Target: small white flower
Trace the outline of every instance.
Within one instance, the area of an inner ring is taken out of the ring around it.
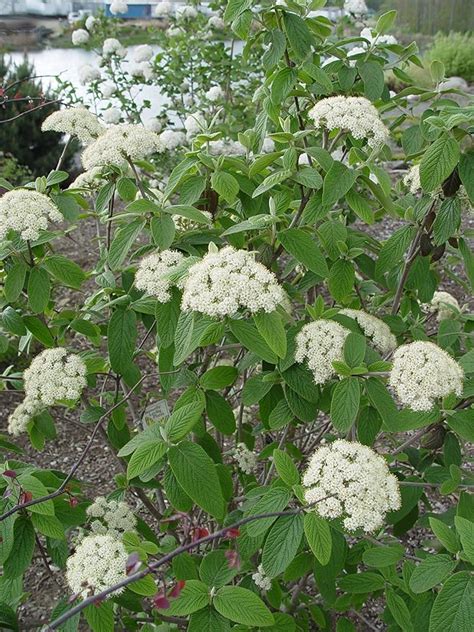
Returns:
[[[219,16],[215,15],[210,17],[207,23],[207,27],[208,29],[219,30],[223,30],[225,27],[225,23],[223,19]]]
[[[112,2],[110,5],[110,13],[113,15],[122,15],[126,14],[128,10],[128,6],[126,1],[124,0],[112,0]]]
[[[179,215],[173,215],[172,218],[175,224],[176,230],[183,232],[202,229],[202,224],[189,219]],[[209,223],[211,224],[213,219],[211,213],[207,211],[201,211],[202,214],[207,218]]]
[[[403,179],[403,183],[407,186],[412,194],[415,195],[421,190],[420,171],[420,165],[413,165]]]
[[[170,129],[162,131],[159,137],[161,144],[165,149],[169,150],[173,150],[185,144],[186,140],[186,135],[182,132]]]
[[[309,155],[305,152],[303,153],[301,153],[298,158],[298,165],[308,165],[310,164],[310,160]]]
[[[207,91],[206,96],[209,101],[214,102],[220,101],[223,100],[224,96],[224,92],[220,86],[213,86]]]
[[[120,58],[124,58],[128,52],[116,38],[106,38],[103,43],[102,53],[103,57],[109,57],[116,56]]]
[[[83,598],[99,593],[127,578],[126,569],[128,554],[123,544],[117,539],[109,535],[94,534],[84,537],[73,554],[67,561],[66,579],[73,593],[79,595]],[[121,588],[112,594],[117,594],[125,589]]]
[[[41,127],[42,131],[53,131],[65,133],[76,137],[84,144],[89,144],[105,132],[105,128],[94,114],[85,108],[79,107],[73,107],[60,110],[54,112],[45,119]]]
[[[86,18],[85,25],[86,29],[89,31],[93,30],[94,27],[96,23],[96,18],[92,15],[91,15]]]
[[[274,151],[275,151],[275,144],[272,138],[266,137],[263,142],[262,147],[262,152],[265,153],[270,153]]]
[[[72,42],[74,46],[79,46],[85,44],[89,41],[89,34],[87,30],[82,29],[78,29],[72,32]]]
[[[35,400],[47,407],[64,400],[73,401],[78,399],[87,384],[86,376],[87,370],[84,361],[78,356],[74,354],[69,354],[65,348],[60,347],[44,350],[33,359],[30,366],[24,373],[24,384],[26,396]]]
[[[370,448],[359,443],[342,440],[337,440],[332,443],[318,448],[310,459],[308,467],[303,477],[303,485],[306,489],[305,498],[309,504],[316,503],[313,510],[322,517],[331,519],[342,518],[345,528],[350,531],[361,528],[367,533],[373,532],[382,526],[385,515],[390,511],[399,509],[401,505],[398,480],[390,472],[384,459]]]
[[[271,578],[267,577],[265,573],[262,564],[260,564],[257,569],[256,573],[252,574],[252,578],[256,586],[266,591],[270,590],[272,586]]]
[[[335,371],[331,363],[336,360],[343,361],[343,350],[345,341],[350,332],[347,328],[334,321],[326,320],[318,320],[304,326],[296,337],[296,347],[295,358],[296,362],[301,363],[305,362],[313,374],[314,380],[317,385],[325,383],[335,375]]]
[[[102,94],[103,98],[109,98],[113,96],[117,89],[116,85],[114,83],[110,82],[103,82],[100,87]]]
[[[8,418],[8,432],[14,436],[18,436],[23,433],[26,432],[28,424],[32,418],[41,412],[44,408],[44,406],[34,398],[27,396],[15,409]]]
[[[349,14],[356,17],[360,17],[368,13],[368,9],[365,0],[345,0],[344,7],[345,11]]]
[[[0,199],[0,240],[4,239],[10,229],[15,231],[25,240],[37,240],[42,230],[47,230],[49,221],[61,222],[63,217],[58,208],[46,195],[29,189],[14,189],[5,193]]]
[[[428,411],[432,409],[436,401],[453,393],[460,397],[463,391],[464,372],[461,366],[445,351],[433,343],[425,341],[417,341],[399,347],[395,352],[393,358],[393,366],[390,374],[389,383],[401,403],[415,411]]]
[[[85,64],[80,67],[78,73],[80,85],[87,85],[91,83],[100,79],[101,77],[100,71],[98,68],[94,67],[89,64]]]
[[[428,307],[429,311],[433,312],[437,312],[437,318],[438,322],[442,320],[453,318],[460,310],[460,306],[456,298],[449,293],[444,291],[435,291],[430,304]]]
[[[108,124],[117,124],[120,122],[121,118],[121,113],[118,109],[114,108],[109,108],[103,112],[103,118],[105,123]]]
[[[160,303],[165,303],[171,300],[171,295],[170,290],[173,283],[165,276],[174,270],[184,259],[184,255],[178,251],[170,250],[166,250],[159,253],[150,254],[141,261],[135,277],[135,284],[138,289],[145,291],[151,296],[155,296]]]
[[[241,470],[245,473],[250,475],[255,471],[257,464],[257,454],[248,449],[244,443],[238,443],[233,453],[234,460],[236,461],[239,468]]]
[[[111,535],[115,538],[121,538],[124,532],[134,531],[136,526],[137,521],[132,509],[125,501],[108,500],[104,497],[97,497],[92,505],[88,507],[86,512],[88,516],[101,519],[93,522],[106,529],[100,529],[101,532]],[[94,530],[98,531],[97,526]]]
[[[142,78],[146,81],[149,81],[153,76],[153,66],[148,61],[144,61],[139,63],[130,63],[129,67],[129,71],[130,75],[136,78]]]
[[[146,61],[150,61],[153,56],[153,50],[150,45],[141,45],[136,48],[133,53],[133,60],[138,63]]]
[[[373,345],[381,354],[386,354],[394,350],[397,345],[396,337],[391,333],[390,329],[386,323],[372,315],[361,310],[347,309],[342,309],[340,313],[348,316],[357,322],[367,337],[370,338]]]

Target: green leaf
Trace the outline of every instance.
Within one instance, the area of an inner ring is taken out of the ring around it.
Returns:
[[[224,14],[224,20],[227,22],[231,22],[235,20],[239,15],[249,8],[252,4],[252,0],[229,0],[226,7]]]
[[[130,480],[138,476],[150,468],[161,459],[166,452],[167,448],[166,444],[162,441],[156,440],[155,441],[151,440],[139,446],[133,453],[127,467],[127,479]]]
[[[233,384],[237,378],[238,374],[238,370],[234,367],[230,366],[220,366],[207,370],[200,379],[200,386],[206,390],[219,390]]]
[[[232,204],[235,200],[239,191],[239,183],[232,174],[222,171],[215,171],[211,177],[211,186],[217,193],[229,203]]]
[[[351,592],[355,594],[360,594],[372,592],[382,589],[385,583],[383,576],[373,572],[367,571],[368,572],[363,572],[346,575],[340,579],[339,584],[340,588],[347,592]]]
[[[201,446],[184,440],[179,445],[170,447],[168,455],[170,467],[179,484],[190,498],[204,510],[219,520],[223,518],[225,511],[225,504],[216,470],[213,462]]]
[[[334,262],[329,272],[328,285],[331,294],[337,302],[341,302],[352,292],[355,279],[355,269],[353,263],[345,259],[341,258]]]
[[[303,517],[298,514],[293,516],[284,516],[277,518],[270,530],[266,538],[262,554],[262,564],[266,575],[272,578],[284,572],[297,553],[303,533]]]
[[[300,476],[297,468],[290,456],[285,452],[279,449],[275,449],[272,455],[274,464],[279,477],[289,486],[298,485],[300,481]]]
[[[124,309],[116,309],[113,314],[109,322],[107,333],[108,339],[108,348],[111,367],[116,373],[121,375],[127,372],[132,362],[137,335],[136,315],[132,310]]]
[[[474,619],[474,579],[468,571],[463,571],[451,576],[445,583],[436,598],[431,611],[429,627],[429,632],[470,632],[472,629],[472,622]]]
[[[420,163],[420,179],[423,190],[427,192],[433,191],[442,184],[445,179],[452,173],[458,162],[460,155],[460,151],[458,143],[452,135],[444,134],[428,147]]]
[[[292,176],[293,172],[291,169],[283,169],[285,170],[277,171],[272,173],[264,179],[260,185],[253,191],[252,197],[255,198],[269,190],[281,182],[282,182]]]
[[[6,301],[12,303],[17,300],[21,293],[24,285],[27,268],[26,264],[22,262],[17,262],[8,271],[5,281],[4,288],[4,294]]]
[[[130,202],[136,199],[137,192],[137,187],[135,183],[131,178],[125,177],[121,177],[117,182],[117,192],[120,197],[123,201]]]
[[[51,288],[49,276],[45,268],[35,267],[30,271],[28,283],[28,300],[31,310],[35,313],[42,313],[47,306],[49,301]]]
[[[378,568],[384,568],[395,564],[404,557],[404,547],[400,545],[394,545],[392,546],[377,546],[365,550],[362,556],[363,561],[366,565]]]
[[[440,520],[430,516],[429,523],[433,532],[445,549],[454,554],[459,551],[460,545],[456,533],[450,527]]]
[[[184,217],[190,220],[199,224],[209,224],[209,219],[203,212],[196,208],[192,206],[188,205],[171,205],[163,208],[163,211],[167,213]]]
[[[276,104],[283,102],[293,88],[295,82],[297,78],[297,74],[293,69],[286,67],[277,72],[273,79],[271,87],[271,98],[273,103]]]
[[[415,227],[408,225],[409,226],[404,226],[393,233],[383,245],[380,251],[376,266],[376,270],[377,274],[383,274],[394,267],[402,258],[415,235],[416,231]]]
[[[201,580],[210,587],[219,588],[230,582],[237,573],[237,569],[229,567],[229,562],[223,550],[216,551],[212,551],[205,556],[200,564],[199,573]]]
[[[344,349],[344,361],[352,368],[360,366],[364,361],[366,349],[366,338],[359,334],[352,332],[345,338]]]
[[[111,270],[118,270],[126,258],[130,248],[145,225],[145,221],[141,218],[138,218],[118,229],[112,242],[109,252],[108,259]]]
[[[179,596],[175,599],[170,600],[170,607],[159,611],[170,616],[186,616],[200,610],[208,605],[210,599],[208,586],[199,580],[188,579]]]
[[[272,351],[276,353],[278,357],[283,358],[286,356],[287,350],[287,345],[286,334],[282,319],[278,312],[275,311],[270,313],[264,312],[260,312],[254,315],[254,321],[258,330]]]
[[[259,357],[271,364],[276,364],[278,360],[277,357],[267,344],[254,325],[248,321],[240,320],[232,320],[230,323],[230,328],[232,333],[243,346],[254,353]]]
[[[168,348],[173,344],[178,320],[180,313],[180,296],[177,291],[173,288],[171,300],[165,303],[156,302],[156,324],[157,332],[162,348]]]
[[[459,228],[461,221],[461,207],[459,199],[456,197],[451,197],[444,200],[437,211],[433,225],[434,243],[438,245],[442,244],[455,234]]]
[[[338,161],[334,161],[331,167],[324,178],[322,202],[324,206],[331,206],[347,193],[352,187],[356,179],[357,175],[354,171]]]
[[[357,64],[358,69],[364,85],[364,91],[365,95],[369,100],[374,101],[381,97],[384,87],[384,78],[383,67],[378,63],[374,61],[364,61],[360,60]]]
[[[313,37],[305,21],[294,13],[284,11],[283,14],[283,20],[287,36],[294,53],[299,59],[303,59],[308,56],[311,52],[313,41]]]
[[[462,155],[459,165],[459,174],[461,181],[465,188],[469,198],[472,204],[474,204],[474,151],[470,151]]]
[[[218,590],[213,599],[213,605],[218,612],[226,618],[234,622],[252,627],[265,627],[273,625],[274,621],[273,615],[260,598],[256,594],[249,590],[238,586],[224,586]]]
[[[0,565],[3,565],[5,561],[9,556],[14,543],[14,525],[17,515],[13,513],[13,515],[5,519],[0,522]]]
[[[44,266],[50,273],[53,276],[65,285],[75,289],[79,289],[86,276],[85,274],[79,265],[65,257],[60,255],[54,255],[44,259]]]
[[[471,563],[474,564],[474,522],[465,518],[457,515],[454,519],[456,528],[460,538],[463,550],[463,551]]]
[[[33,526],[29,518],[19,515],[14,524],[14,542],[9,556],[5,562],[3,569],[5,577],[10,578],[20,577],[30,565],[35,547],[35,534]]]
[[[453,415],[447,417],[447,422],[450,428],[458,435],[470,442],[474,442],[474,425],[472,422],[473,409],[465,410],[457,412]]]
[[[230,624],[229,620],[223,617],[211,607],[208,607],[192,614],[189,621],[187,632],[203,632],[204,630],[207,632],[230,632]]]
[[[278,237],[285,250],[293,256],[298,262],[303,264],[308,269],[324,278],[328,275],[329,272],[326,261],[317,245],[308,233],[300,229],[292,228],[279,233]]]
[[[65,529],[63,525],[56,516],[33,513],[31,517],[32,523],[36,531],[50,538],[58,540],[65,540]]]
[[[165,432],[168,441],[174,443],[184,438],[198,422],[204,410],[204,402],[200,401],[195,401],[176,409],[176,407],[165,426]]]
[[[387,605],[392,615],[396,622],[404,632],[415,632],[411,621],[410,612],[405,602],[401,596],[397,595],[393,589],[389,588],[386,592]]]
[[[10,630],[19,631],[18,622],[16,613],[10,606],[2,601],[0,601],[0,629],[5,630]]]
[[[154,243],[162,250],[168,249],[173,243],[176,231],[176,227],[172,217],[171,217],[165,213],[161,213],[157,216],[153,216],[150,222],[150,227]]]
[[[334,388],[331,403],[331,409],[330,413],[332,422],[336,429],[342,432],[347,432],[356,420],[359,409],[360,399],[360,384],[358,378],[352,377],[348,377],[341,380]]]
[[[391,10],[382,14],[378,19],[376,25],[375,30],[377,34],[382,35],[388,32],[388,31],[392,26],[396,18],[397,14],[397,10]]]
[[[444,581],[448,575],[456,568],[456,563],[450,556],[441,554],[432,554],[421,562],[414,570],[409,581],[409,587],[414,593],[419,594],[431,589]]]
[[[309,545],[314,555],[321,565],[327,565],[331,557],[332,545],[332,541],[330,528],[326,520],[317,515],[314,511],[305,515],[304,522],[304,532]]]
[[[217,430],[223,434],[230,436],[235,432],[236,424],[233,409],[229,402],[221,395],[213,391],[208,391],[206,394],[206,410],[208,418]]]
[[[40,341],[43,345],[47,347],[51,347],[55,346],[55,341],[52,334],[47,325],[38,318],[34,316],[23,316],[23,322],[26,327],[36,339]]]
[[[93,632],[114,632],[114,622],[113,603],[109,601],[104,601],[99,604],[94,604],[87,606],[84,610],[84,615],[88,624]]]
[[[291,497],[291,493],[287,488],[279,487],[275,487],[267,490],[251,508],[245,512],[244,516],[247,517],[263,514],[283,511],[287,505]],[[277,516],[258,519],[249,523],[245,527],[245,531],[247,535],[254,538],[264,534],[277,518]]]

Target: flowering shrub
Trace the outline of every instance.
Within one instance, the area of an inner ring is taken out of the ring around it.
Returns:
[[[440,63],[432,63],[433,86],[426,90],[410,84],[407,66],[420,64],[415,43],[403,48],[387,33],[396,15],[392,10],[368,25],[365,1],[347,1],[339,24],[315,12],[324,2],[253,2],[231,0],[210,19],[190,5],[174,14],[170,2],[157,5],[170,24],[131,53],[120,44],[116,18],[94,18],[72,34],[75,45],[95,46],[102,62],[78,71],[89,91],[83,103],[48,116],[42,128],[80,140],[83,172],[66,188],[69,175],[61,166],[19,189],[1,181],[0,218],[2,277],[0,349],[15,358],[2,366],[0,395],[23,395],[10,411],[2,447],[0,536],[2,627],[21,630],[17,611],[27,599],[21,580],[38,557],[69,592],[52,610],[44,630],[140,630],[363,630],[470,631],[474,533],[468,444],[473,438],[474,355],[472,321],[464,300],[474,281],[474,262],[465,233],[473,197],[472,108],[453,100]],[[21,451],[27,439],[37,451],[57,437],[55,425],[65,408],[77,412],[83,441],[69,469],[39,467]],[[96,492],[83,480],[92,445],[101,441],[123,469]],[[143,85],[161,85],[170,107],[149,123],[132,90]],[[69,238],[96,248],[85,267],[66,254]],[[410,86],[391,95],[383,80],[387,68]],[[109,10],[117,17],[126,12],[126,2],[114,1]],[[347,23],[361,30],[360,37],[345,37]],[[164,38],[167,44],[157,53],[151,46]]]

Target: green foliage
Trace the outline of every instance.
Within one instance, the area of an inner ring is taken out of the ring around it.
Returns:
[[[468,82],[474,82],[474,35],[471,33],[462,33],[450,31],[449,34],[444,35],[440,33],[436,35],[434,41],[427,53],[428,60],[438,60],[444,64],[446,76],[460,76]]]

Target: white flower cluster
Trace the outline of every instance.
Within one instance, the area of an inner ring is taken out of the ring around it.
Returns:
[[[121,15],[126,14],[128,10],[128,6],[126,1],[124,0],[112,0],[112,2],[110,5],[110,13],[113,15]]]
[[[82,143],[87,144],[92,142],[105,132],[105,128],[94,114],[85,108],[81,107],[74,107],[61,110],[54,112],[45,119],[41,127],[42,131],[52,131],[64,133],[78,138]]]
[[[24,371],[24,386],[27,397],[31,397],[47,406],[52,405],[63,400],[69,400],[74,401],[78,399],[87,383],[86,378],[87,369],[83,360],[75,354],[69,354],[65,348],[60,347],[44,350],[33,359],[29,368]]]
[[[88,170],[98,166],[111,165],[122,167],[128,166],[127,158],[133,161],[143,159],[153,153],[162,150],[159,136],[141,125],[121,124],[111,127],[93,143],[86,148],[82,155],[82,161],[84,168]]]
[[[141,261],[135,277],[135,284],[138,289],[145,291],[150,295],[156,297],[159,303],[164,303],[170,301],[171,297],[170,291],[172,284],[171,280],[165,276],[173,271],[184,259],[184,255],[178,251],[172,250],[166,250],[159,253],[150,254]]]
[[[223,30],[225,27],[225,23],[223,19],[219,16],[215,15],[210,17],[207,23],[207,28],[210,29],[219,30]]]
[[[81,85],[87,85],[95,81],[100,80],[101,74],[99,69],[89,64],[85,64],[79,67],[78,73],[79,81]]]
[[[10,435],[17,436],[25,432],[26,432],[28,424],[32,418],[38,414],[43,410],[43,405],[34,398],[30,397],[26,397],[15,409],[10,415],[8,419],[8,427],[7,429]]]
[[[462,396],[464,374],[463,369],[448,353],[433,343],[425,341],[416,341],[399,347],[395,352],[393,358],[393,366],[390,374],[389,383],[395,392],[400,402],[415,411],[428,411],[432,409],[438,399],[454,393],[458,396]]]
[[[167,150],[171,151],[175,149],[180,146],[184,145],[186,141],[186,137],[183,132],[170,129],[167,129],[160,133],[159,139],[163,148]]]
[[[95,17],[93,15],[89,15],[86,19],[85,24],[85,26],[88,31],[92,31],[94,28],[97,21]]]
[[[348,316],[357,322],[365,334],[371,341],[373,345],[380,353],[385,354],[394,350],[397,345],[396,337],[391,332],[387,324],[378,318],[361,310],[347,309],[342,309],[340,313]]]
[[[403,183],[407,186],[412,194],[415,195],[421,190],[420,171],[420,165],[413,165],[403,179]]]
[[[308,324],[303,327],[296,337],[296,347],[295,358],[296,362],[301,363],[306,362],[313,375],[316,385],[323,384],[333,377],[336,373],[331,363],[336,360],[343,360],[343,350],[345,341],[350,332],[347,328],[334,321],[321,319]]]
[[[307,469],[303,477],[303,484],[305,488],[305,499],[309,504],[316,503],[315,510],[322,517],[331,519],[343,518],[344,527],[350,531],[362,529],[369,534],[382,526],[386,513],[400,508],[401,502],[397,478],[391,474],[384,459],[370,448],[359,443],[336,439],[332,444],[318,448],[311,458]]]
[[[190,5],[186,5],[182,6],[178,6],[176,10],[176,16],[179,20],[188,21],[197,18],[198,14],[196,8]]]
[[[263,141],[262,148],[262,152],[265,153],[270,153],[274,151],[275,149],[275,144],[272,138],[266,137]]]
[[[25,399],[16,408],[8,418],[8,432],[16,437],[26,431],[29,421],[36,415],[43,411],[47,406],[52,405],[62,400],[78,400],[86,383],[86,366],[80,357],[72,354],[68,354],[66,349],[60,347],[53,349],[46,349],[34,358],[30,366],[24,373],[24,379]]]
[[[202,224],[189,219],[179,215],[173,215],[172,218],[175,225],[176,229],[181,232],[186,232],[192,230],[197,230],[202,228]],[[200,211],[208,220],[209,224],[211,224],[213,220],[213,217],[211,213],[207,211]]]
[[[79,46],[85,44],[89,41],[89,36],[90,38],[88,31],[84,29],[78,29],[72,32],[72,44],[75,46]]]
[[[437,320],[439,321],[452,318],[460,311],[460,306],[456,298],[449,293],[444,291],[435,291],[428,310],[432,312],[437,312]]]
[[[397,44],[397,40],[394,36],[390,35],[373,35],[371,28],[365,28],[360,32],[360,36],[367,40],[370,46],[374,45],[392,45]]]
[[[126,48],[122,46],[119,40],[115,38],[106,38],[103,43],[102,53],[103,57],[108,58],[114,56],[116,56],[120,58],[124,58],[126,56],[127,52]]]
[[[184,286],[182,301],[182,309],[186,311],[197,311],[213,317],[229,316],[236,313],[240,308],[247,309],[252,313],[262,312],[273,312],[284,299],[285,295],[274,274],[257,261],[252,253],[244,250],[235,250],[232,246],[228,246],[215,253],[210,252],[199,262],[190,267]]]
[[[150,45],[145,44],[143,45],[137,46],[133,54],[133,60],[138,63],[144,62],[146,61],[150,61],[153,56],[153,50]]]
[[[102,176],[102,167],[96,167],[88,171],[82,173],[70,184],[69,189],[84,188],[94,191],[100,189],[105,183],[106,185],[106,180]]]
[[[246,154],[246,149],[239,141],[235,141],[230,139],[222,139],[208,142],[208,148],[209,154],[214,155],[241,156]]]
[[[365,0],[345,0],[344,9],[347,13],[356,17],[360,17],[368,13],[368,9]]]
[[[237,463],[240,470],[249,475],[253,473],[257,465],[257,455],[252,451],[248,449],[244,443],[238,443],[233,453],[234,459]]]
[[[182,35],[185,35],[185,31],[183,28],[179,27],[171,27],[166,30],[166,34],[169,38],[173,38],[178,37]]]
[[[99,593],[127,578],[126,569],[128,555],[122,542],[108,535],[87,535],[77,547],[74,553],[67,561],[66,579],[73,593],[84,598]],[[121,592],[124,588],[117,590],[114,594]]]
[[[377,109],[365,97],[355,97],[335,96],[322,99],[309,111],[309,116],[314,122],[316,128],[322,127],[331,131],[337,129],[349,131],[355,139],[366,139],[370,147],[377,150],[387,141],[389,134],[388,130],[380,119]]]
[[[125,501],[108,500],[104,497],[97,497],[92,505],[87,508],[87,515],[92,518],[96,518],[91,525],[93,531],[98,534],[104,534],[118,539],[126,532],[134,531],[137,521],[135,516],[130,506]]]
[[[252,574],[252,578],[256,586],[266,591],[270,590],[272,586],[271,578],[268,577],[265,573],[262,564],[260,564],[257,569],[256,573]]]
[[[206,127],[206,122],[204,117],[201,113],[198,112],[188,115],[184,122],[184,126],[188,138],[192,138],[194,136],[201,133]]]
[[[56,205],[44,194],[34,191],[26,189],[14,189],[5,193],[0,199],[0,240],[4,239],[10,229],[15,231],[25,240],[37,240],[41,231],[47,229],[48,225],[48,221],[61,222],[63,217]]]

